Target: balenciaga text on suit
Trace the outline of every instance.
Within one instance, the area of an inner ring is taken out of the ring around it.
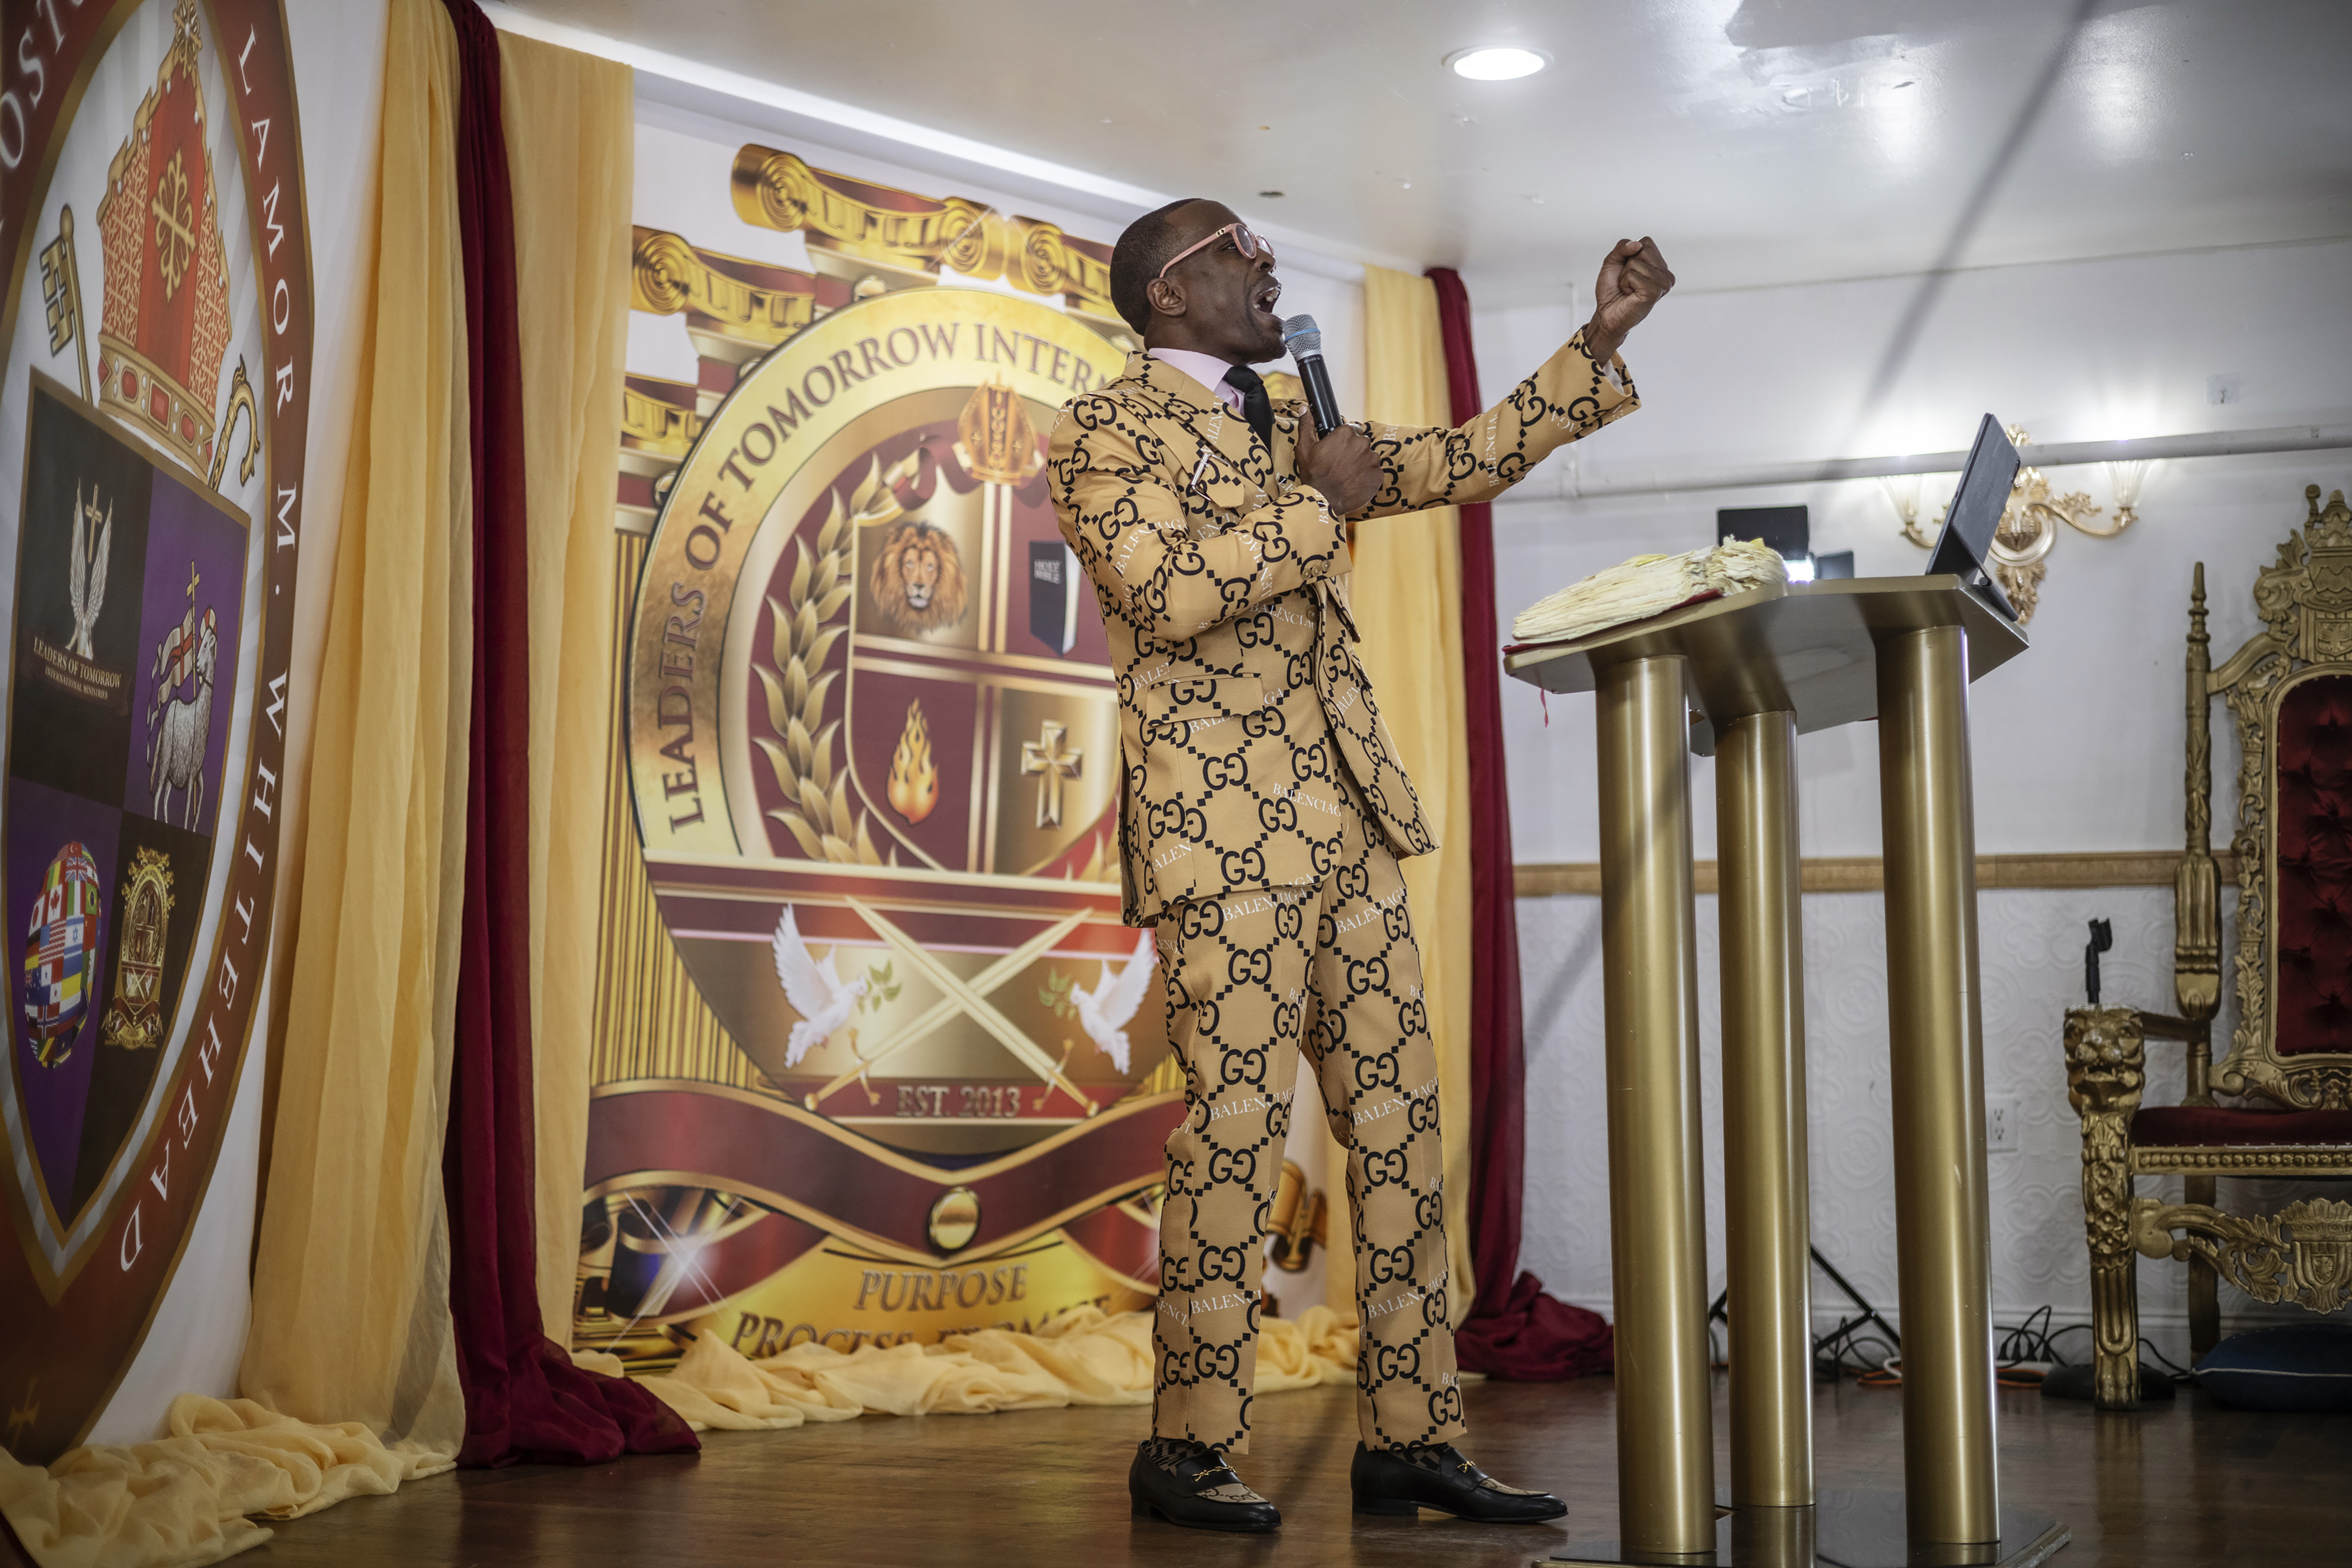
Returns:
[[[1049,476],[1062,532],[1097,588],[1120,695],[1122,883],[1126,921],[1157,928],[1170,1038],[1186,1074],[1188,1116],[1171,1136],[1161,1237],[1154,1434],[1246,1452],[1265,1229],[1289,1123],[1297,1055],[1305,1052],[1333,1133],[1348,1150],[1347,1194],[1356,1219],[1360,1426],[1367,1447],[1449,1442],[1463,1432],[1450,1328],[1434,1056],[1399,860],[1436,847],[1365,679],[1341,585],[1349,567],[1348,522],[1295,473],[1297,405],[1278,410],[1271,447],[1189,374],[1139,354],[1121,377],[1065,408],[1050,439]],[[1458,429],[1361,426],[1384,468],[1383,484],[1356,521],[1494,497],[1552,451],[1639,406],[1621,364],[1596,365],[1579,335],[1494,407]]]

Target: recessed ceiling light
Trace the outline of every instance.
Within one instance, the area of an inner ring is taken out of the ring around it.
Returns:
[[[1548,54],[1521,47],[1475,47],[1446,56],[1444,63],[1459,76],[1475,80],[1508,80],[1533,75],[1551,63]]]

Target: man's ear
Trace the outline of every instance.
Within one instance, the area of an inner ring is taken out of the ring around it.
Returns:
[[[1158,278],[1148,282],[1146,288],[1146,302],[1155,314],[1180,317],[1186,313],[1186,303],[1182,289],[1171,279]]]

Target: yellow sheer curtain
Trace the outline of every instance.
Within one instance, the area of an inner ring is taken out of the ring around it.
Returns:
[[[508,33],[501,36],[503,116],[512,186],[525,429],[530,634],[531,993],[535,1050],[538,1289],[546,1333],[570,1346],[590,1086],[589,1059],[612,658],[609,606],[614,557],[613,526],[628,305],[634,140],[633,74],[628,68]]]
[[[1093,1307],[1079,1307],[1031,1333],[992,1329],[947,1336],[933,1345],[866,1346],[844,1353],[807,1342],[763,1361],[749,1361],[713,1331],[704,1330],[671,1373],[642,1378],[645,1386],[698,1430],[776,1428],[856,1418],[864,1415],[972,1415],[1078,1405],[1150,1405],[1156,1369],[1150,1314],[1137,1310],[1108,1317]],[[1353,1319],[1317,1305],[1294,1321],[1270,1317],[1262,1324],[1254,1393],[1260,1395],[1353,1382],[1358,1338]],[[576,1352],[577,1363],[619,1376],[623,1365],[610,1354]]]
[[[376,268],[362,331],[361,386],[318,701],[309,798],[304,889],[285,1019],[274,1142],[257,1250],[252,1322],[240,1381],[247,1396],[305,1422],[349,1421],[453,1458],[465,1424],[446,1303],[448,1247],[439,1174],[448,1088],[462,878],[470,596],[465,304],[454,165],[459,76],[454,33],[439,0],[393,0],[388,17]]]
[[[1444,508],[1367,522],[1356,529],[1350,603],[1363,638],[1360,655],[1440,849],[1402,862],[1439,1065],[1452,1315],[1457,1324],[1467,1315],[1474,1291],[1467,1208],[1472,1155],[1469,1105],[1470,847],[1457,511]],[[1452,426],[1449,396],[1434,287],[1424,278],[1367,266],[1364,300],[1367,417],[1377,426]],[[1350,1272],[1343,1264],[1333,1268],[1335,1306]],[[1333,1237],[1333,1256],[1344,1259],[1343,1237]]]

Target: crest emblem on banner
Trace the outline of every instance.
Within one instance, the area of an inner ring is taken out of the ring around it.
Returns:
[[[675,236],[639,231],[637,308],[683,313],[704,363],[742,367],[716,406],[646,377],[630,378],[622,500],[649,494],[657,515],[622,556],[637,589],[621,635],[629,693],[623,742],[631,836],[607,868],[606,951],[626,954],[604,975],[577,1342],[656,1366],[704,1329],[756,1355],[811,1338],[843,1349],[999,1323],[1032,1327],[1076,1306],[1134,1307],[1157,1289],[1153,1222],[1165,1135],[1181,1109],[1157,1004],[1142,1005],[1150,946],[1118,919],[1117,695],[1098,612],[1060,536],[1045,485],[1045,436],[1067,399],[1121,374],[1094,246],[959,198],[934,201],[813,170],[790,155],[746,147],[736,162],[735,208],[753,223],[807,228],[814,276],[698,250]],[[1019,256],[1024,293],[1064,292],[1065,310],[1020,294],[937,286],[942,267],[992,277]],[[814,301],[803,323],[771,336],[769,298]]]
[[[87,1021],[101,927],[101,893],[96,861],[79,841],[62,845],[49,862],[34,901],[25,955],[24,1012],[36,1061],[44,1068],[60,1068],[70,1058]]]
[[[194,0],[177,0],[150,86],[117,141],[96,204],[103,316],[90,346],[79,316],[80,259],[61,204],[43,289],[56,324],[50,341],[78,362],[94,345],[98,374],[84,398],[36,366],[28,372],[15,627],[20,648],[12,694],[5,822],[10,900],[32,899],[22,1011],[39,1043],[17,1062],[39,1211],[57,1230],[58,1268],[71,1268],[71,1237],[124,1173],[120,1162],[157,1087],[160,1052],[195,950],[190,921],[172,921],[175,868],[202,887],[213,856],[229,734],[226,695],[236,684],[251,519],[213,488],[223,413],[256,413],[241,383],[217,408],[229,332],[229,265],[207,137],[202,24]],[[26,887],[27,856],[67,837],[37,894]],[[24,1075],[28,1062],[41,1069],[37,1094]]]
[[[181,1263],[226,1128],[266,961],[277,879],[278,805],[309,397],[311,289],[299,134],[283,20],[269,6],[237,18],[228,58],[198,0],[80,0],[9,43],[16,68],[49,84],[0,185],[0,229],[18,292],[0,299],[0,341],[11,343],[0,403],[0,546],[13,564],[5,775],[0,775],[0,915],[26,944],[13,974],[8,1061],[0,1067],[0,1119],[10,1142],[0,1186],[14,1241],[0,1247],[0,1290],[18,1333],[0,1345],[0,1398],[15,1458],[43,1463],[79,1440],[118,1387]],[[246,367],[266,358],[273,382],[268,408],[257,401]]]
[[[128,1049],[152,1049],[161,1043],[163,1024],[160,1005],[165,972],[169,920],[173,901],[170,862],[166,854],[143,847],[138,849],[123,885],[121,905],[123,912],[112,999],[101,1029],[102,1043]]]

